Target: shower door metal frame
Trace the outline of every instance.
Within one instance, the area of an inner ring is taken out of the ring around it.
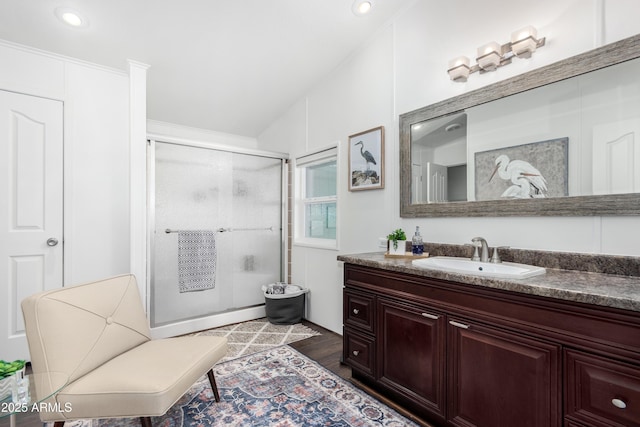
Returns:
[[[155,278],[155,261],[153,255],[155,248],[155,189],[155,152],[157,143],[167,144],[219,151],[277,159],[281,160],[281,207],[280,246],[281,257],[280,274],[281,280],[286,280],[288,260],[287,242],[288,238],[288,199],[287,195],[288,183],[288,154],[236,147],[153,134],[147,134],[147,262],[146,299],[145,303],[148,310],[149,322],[151,322],[151,286]],[[179,320],[170,324],[155,327],[151,327],[152,338],[161,338],[179,335],[192,332],[195,324],[195,330],[200,330],[257,318],[265,316],[263,303],[255,307],[245,308],[234,311],[214,314],[193,319]]]

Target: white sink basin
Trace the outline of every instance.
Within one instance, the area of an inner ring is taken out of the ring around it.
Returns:
[[[546,273],[546,269],[542,267],[509,262],[495,263],[472,261],[467,258],[438,256],[427,258],[413,260],[413,265],[420,268],[430,269],[450,272],[500,278],[512,278],[519,279],[532,277]]]

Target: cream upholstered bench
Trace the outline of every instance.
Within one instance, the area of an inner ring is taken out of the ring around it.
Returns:
[[[61,412],[40,412],[41,421],[54,421],[57,426],[62,426],[67,419],[140,417],[144,426],[151,426],[150,416],[162,415],[201,377],[207,373],[217,402],[219,397],[212,369],[213,365],[226,355],[227,342],[225,337],[193,336],[152,340],[134,275],[124,275],[101,281],[44,292],[31,296],[21,301],[33,372],[39,374],[61,372],[69,376],[68,384],[51,398],[45,406]],[[36,384],[38,396],[46,396],[52,392],[46,382]]]

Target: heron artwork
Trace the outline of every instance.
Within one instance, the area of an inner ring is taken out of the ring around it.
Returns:
[[[489,179],[489,183],[496,173],[504,180],[510,180],[513,185],[508,188],[502,193],[501,197],[510,198],[545,198],[547,191],[547,182],[538,169],[527,162],[522,160],[510,160],[508,156],[504,155],[499,155],[495,161],[495,168]]]
[[[364,143],[361,141],[358,142],[353,145],[360,145],[360,153],[361,155],[364,159],[366,163],[366,170],[369,171],[370,169],[370,164],[377,165],[376,161],[373,155],[368,151],[364,150]]]

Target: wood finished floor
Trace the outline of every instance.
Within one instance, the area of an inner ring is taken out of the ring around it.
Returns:
[[[321,335],[312,337],[307,339],[289,344],[289,345],[342,378],[349,380],[351,379],[351,372],[350,368],[340,363],[342,352],[342,338],[341,336],[308,321],[304,320],[302,323],[322,333]],[[380,401],[395,409],[406,417],[423,426],[427,427],[431,426],[402,408],[395,405],[384,396],[361,385],[356,384],[361,388]],[[31,427],[42,426],[37,413],[27,413],[25,414],[19,414],[16,418],[16,426],[21,427]],[[0,427],[9,427],[9,418],[2,418],[0,421]]]

